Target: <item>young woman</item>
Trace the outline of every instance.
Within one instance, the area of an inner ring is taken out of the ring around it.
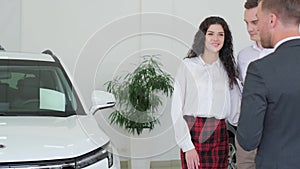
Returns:
[[[213,169],[226,169],[228,165],[228,157],[229,149],[228,138],[225,119],[234,125],[238,120],[241,93],[237,85],[237,74],[235,60],[233,54],[232,36],[226,21],[220,17],[213,16],[205,19],[200,25],[199,29],[194,38],[194,42],[192,47],[183,61],[179,68],[175,79],[172,106],[172,118],[174,126],[176,140],[181,150],[182,169],[198,169],[202,168]]]

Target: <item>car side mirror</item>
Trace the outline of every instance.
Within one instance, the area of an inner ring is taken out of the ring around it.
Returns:
[[[92,106],[90,110],[90,113],[94,115],[98,110],[114,107],[116,100],[113,94],[104,91],[96,90],[92,92]]]

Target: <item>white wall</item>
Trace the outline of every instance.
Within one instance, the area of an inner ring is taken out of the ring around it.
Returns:
[[[233,34],[235,55],[241,49],[250,43],[243,20],[243,0],[228,0],[224,1],[216,0],[203,1],[197,0],[184,1],[180,0],[132,0],[128,1],[118,0],[30,0],[23,1],[15,0],[1,0],[1,18],[0,36],[8,49],[40,52],[45,49],[51,49],[64,61],[75,77],[86,103],[90,105],[90,94],[93,89],[105,89],[104,83],[112,78],[134,68],[131,63],[140,61],[139,56],[145,54],[162,54],[161,59],[165,70],[174,75],[179,62],[186,54],[198,26],[203,19],[210,15],[219,15],[225,18],[229,25]],[[110,111],[101,112],[96,115],[100,126],[104,128],[118,149],[120,155],[124,157],[142,158],[154,160],[179,159],[178,148],[175,143],[170,115],[170,100],[167,99],[165,108],[161,111],[160,124],[152,132],[145,132],[140,136],[132,136],[122,129],[109,123],[107,119]],[[12,14],[10,9],[15,9]]]
[[[21,23],[20,17],[21,13],[21,9],[20,0],[0,0],[1,5],[0,6],[0,45],[6,49],[6,50],[10,50],[19,51],[21,43],[20,39]]]

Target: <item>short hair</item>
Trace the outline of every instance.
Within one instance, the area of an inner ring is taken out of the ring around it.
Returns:
[[[262,10],[266,10],[276,14],[277,15],[278,15],[282,23],[290,23],[297,24],[297,26],[300,22],[300,1],[298,0],[259,0],[260,4],[261,2]]]
[[[254,8],[258,6],[258,0],[247,0],[244,4],[244,8],[246,9],[250,9]]]

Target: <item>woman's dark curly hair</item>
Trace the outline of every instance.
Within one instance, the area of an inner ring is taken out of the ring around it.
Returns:
[[[205,47],[205,36],[207,31],[210,26],[214,24],[218,24],[221,25],[224,30],[225,37],[223,46],[219,52],[219,57],[226,70],[228,75],[230,88],[234,87],[233,86],[233,83],[237,83],[235,78],[239,77],[238,76],[238,72],[237,72],[235,59],[233,54],[233,50],[232,35],[230,30],[226,22],[223,18],[216,16],[212,16],[207,18],[200,24],[198,32],[195,34],[194,41],[192,47],[189,51],[186,58],[198,57],[199,55],[203,54]]]

